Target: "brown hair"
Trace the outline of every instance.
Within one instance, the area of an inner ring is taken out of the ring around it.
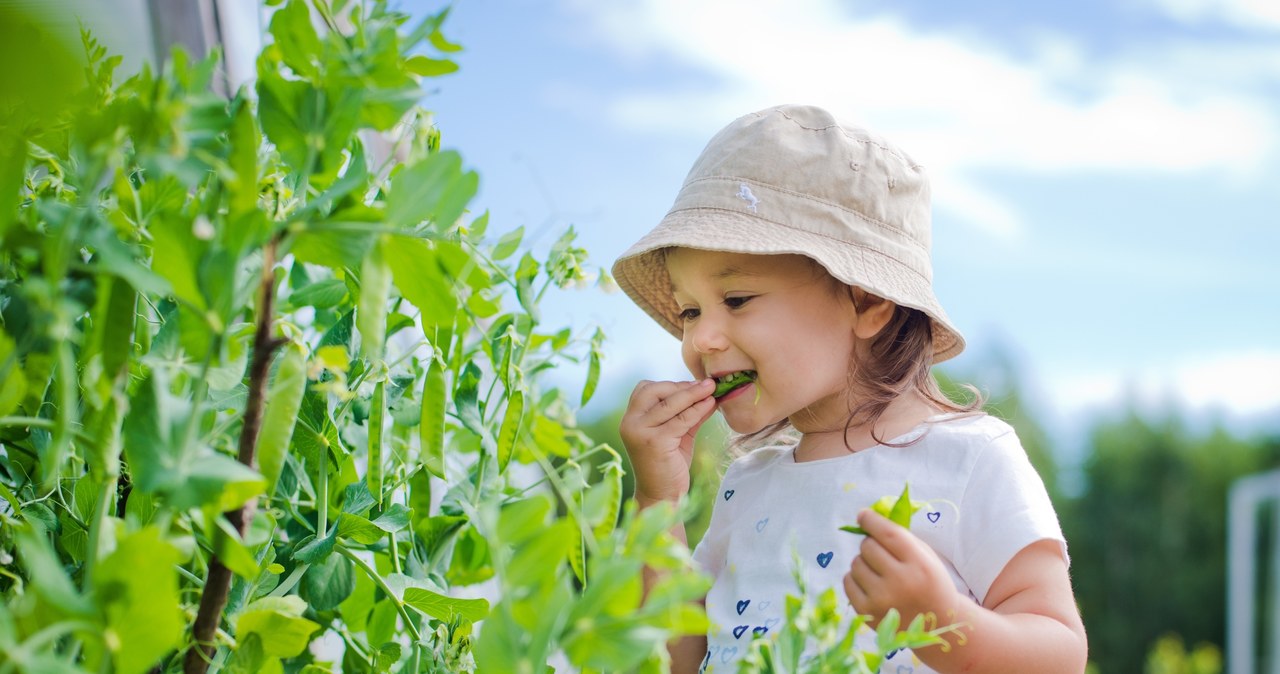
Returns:
[[[875,425],[890,404],[900,395],[913,390],[944,412],[971,415],[981,414],[985,401],[980,391],[968,384],[962,387],[972,395],[968,401],[956,401],[944,393],[932,373],[933,332],[932,321],[923,311],[895,304],[893,316],[868,345],[868,357],[862,358],[855,349],[848,375],[849,411],[844,430],[844,440],[847,450],[854,451],[848,440],[848,432],[852,427],[867,425],[872,429],[872,439],[878,443],[896,447],[908,446],[918,441],[919,437],[901,444],[888,443],[876,434]],[[753,448],[775,440],[775,436],[791,428],[790,420],[785,419],[758,431],[740,436],[731,444],[730,454],[741,455]],[[845,295],[860,312],[868,299],[871,305],[885,300],[845,284],[831,277],[815,261],[814,266],[830,279],[833,291]],[[863,294],[864,302],[859,301],[857,293]]]

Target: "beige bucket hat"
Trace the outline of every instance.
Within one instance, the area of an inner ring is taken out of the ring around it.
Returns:
[[[825,110],[810,106],[785,105],[742,116],[715,135],[695,162],[669,212],[656,227],[625,252],[611,268],[620,289],[669,332],[680,339],[683,333],[662,250],[677,247],[752,254],[801,254],[816,260],[836,279],[929,315],[933,325],[933,363],[942,362],[962,352],[964,341],[939,304],[932,289],[930,188],[922,167],[884,139],[864,129],[841,123]]]

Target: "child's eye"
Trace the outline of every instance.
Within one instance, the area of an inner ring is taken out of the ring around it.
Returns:
[[[731,309],[736,309],[740,308],[755,297],[753,296],[734,296],[724,298],[724,304]]]
[[[686,308],[681,310],[678,316],[681,321],[684,322],[690,321],[697,318],[700,313],[698,309],[694,308]]]

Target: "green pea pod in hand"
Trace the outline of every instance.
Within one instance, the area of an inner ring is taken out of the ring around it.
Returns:
[[[903,490],[896,500],[891,496],[885,496],[877,500],[871,507],[873,511],[889,519],[900,526],[909,529],[912,515],[925,506],[923,502],[910,500],[909,486],[905,484]],[[866,530],[856,525],[841,526],[839,530],[860,535],[867,535]]]

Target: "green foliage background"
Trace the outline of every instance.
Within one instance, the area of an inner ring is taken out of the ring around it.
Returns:
[[[623,508],[621,458],[576,428],[575,409],[594,395],[603,336],[541,325],[538,305],[548,291],[582,282],[589,263],[569,230],[545,252],[523,246],[521,229],[489,237],[486,215],[467,212],[479,180],[455,151],[445,150],[422,102],[424,79],[456,70],[442,12],[415,23],[381,2],[289,2],[274,10],[254,89],[224,99],[209,92],[218,59],[191,60],[179,50],[159,73],[149,68],[116,84],[117,63],[87,33],[79,46],[36,33],[41,23],[5,7],[6,54],[51,51],[49,77],[15,78],[0,106],[0,447],[0,672],[159,671],[541,672],[554,657],[582,671],[663,670],[669,637],[705,631],[704,577],[691,571],[688,551],[667,534],[678,513]],[[544,373],[565,363],[584,363],[587,381],[573,398],[543,383]],[[641,607],[641,568],[671,571]],[[394,143],[392,155],[374,160],[369,140],[380,135]]]

